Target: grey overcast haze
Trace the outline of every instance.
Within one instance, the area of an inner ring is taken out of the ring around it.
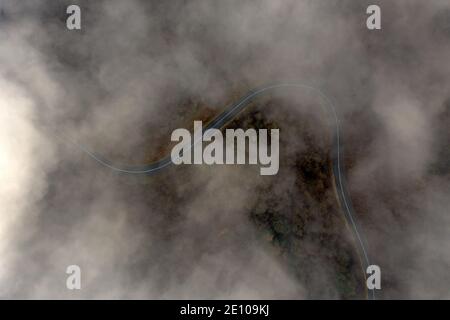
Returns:
[[[322,89],[338,111],[343,145],[343,165],[347,187],[371,262],[381,267],[381,290],[376,290],[377,299],[450,299],[450,0],[232,0],[228,1],[60,0],[0,0],[0,299],[365,299],[367,295],[357,242],[346,221],[333,184],[331,157],[333,134],[316,93],[306,89],[274,91],[256,99],[229,124],[227,128],[280,128],[280,171],[274,176],[261,176],[257,165],[175,165],[149,176],[119,174],[99,164],[81,150],[80,145],[120,164],[137,165],[154,162],[170,152],[172,131],[177,128],[192,129],[194,120],[208,121],[256,87],[272,83],[295,82]],[[82,290],[66,289],[66,267],[77,264],[82,269]],[[66,7],[76,3],[81,9],[81,30],[66,29]],[[368,30],[366,8],[373,3],[381,7],[381,30]]]

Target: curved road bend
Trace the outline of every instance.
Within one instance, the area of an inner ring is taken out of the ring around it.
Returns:
[[[257,88],[250,91],[234,104],[229,105],[226,109],[203,128],[203,132],[212,128],[219,129],[233,119],[256,97],[276,89],[283,88],[301,88],[310,90],[319,95],[322,101],[321,107],[331,115],[335,129],[334,134],[332,152],[332,167],[339,200],[341,207],[344,212],[345,219],[351,230],[356,242],[363,269],[364,278],[366,279],[366,270],[370,263],[364,240],[359,230],[354,211],[347,188],[342,165],[342,159],[341,142],[339,121],[335,107],[327,96],[320,90],[311,86],[294,83],[278,83]],[[152,174],[171,165],[172,161],[169,155],[151,164],[138,166],[115,165],[107,159],[93,152],[82,146],[77,144],[80,149],[102,165],[107,167],[112,170],[127,174]],[[369,290],[368,299],[375,299],[375,290]],[[191,148],[200,141],[196,140],[191,144]]]

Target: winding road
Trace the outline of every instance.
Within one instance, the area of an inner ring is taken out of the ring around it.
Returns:
[[[331,115],[335,129],[333,141],[332,154],[332,166],[334,178],[339,200],[341,207],[344,212],[346,222],[350,228],[355,239],[363,270],[364,277],[366,277],[366,269],[370,264],[364,238],[362,236],[356,220],[354,210],[348,193],[342,165],[342,160],[341,141],[339,119],[335,108],[328,97],[319,89],[311,86],[295,83],[278,83],[257,88],[252,90],[235,103],[230,105],[226,109],[203,128],[204,131],[212,128],[219,129],[231,120],[235,118],[243,109],[245,109],[254,98],[268,92],[283,88],[300,88],[310,90],[318,95],[322,99],[321,107]],[[127,174],[151,174],[170,166],[172,162],[170,154],[162,159],[151,164],[139,166],[122,166],[114,165],[112,162],[80,145],[76,145],[82,150],[96,161],[112,170]],[[375,299],[375,290],[369,290],[368,299]],[[193,141],[191,148],[202,140]]]

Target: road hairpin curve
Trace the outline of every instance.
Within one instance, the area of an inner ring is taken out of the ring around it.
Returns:
[[[332,116],[334,127],[334,134],[332,150],[332,164],[334,180],[338,193],[339,202],[344,214],[346,223],[349,225],[355,240],[363,269],[364,278],[366,279],[366,272],[367,268],[370,264],[365,242],[359,230],[356,220],[353,208],[346,185],[342,168],[342,158],[340,128],[339,119],[335,108],[330,99],[319,89],[312,86],[296,83],[287,82],[263,86],[250,91],[236,102],[230,105],[221,113],[204,127],[204,131],[211,129],[220,129],[226,124],[233,119],[243,110],[247,107],[254,98],[274,90],[282,88],[302,88],[310,90],[319,96],[322,102],[321,107]],[[170,155],[163,157],[162,159],[150,164],[137,166],[115,165],[109,160],[97,154],[78,144],[77,145],[80,149],[103,166],[120,173],[142,175],[155,173],[170,166],[172,162]],[[375,299],[375,289],[367,289],[370,294],[368,294],[368,299]],[[191,148],[196,144],[202,140],[196,140],[191,143]],[[366,287],[366,282],[363,286]]]

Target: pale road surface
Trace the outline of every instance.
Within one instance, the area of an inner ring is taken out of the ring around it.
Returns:
[[[367,268],[370,264],[368,254],[366,249],[365,240],[362,236],[356,220],[353,207],[347,189],[342,164],[341,139],[339,121],[335,107],[330,100],[321,90],[311,86],[295,83],[278,83],[257,88],[252,90],[235,103],[230,105],[220,114],[204,127],[203,131],[213,128],[218,130],[233,119],[256,97],[274,90],[284,88],[301,88],[310,90],[320,96],[323,103],[321,106],[325,111],[331,115],[332,120],[335,131],[334,134],[332,152],[332,167],[339,200],[341,207],[344,212],[346,222],[350,227],[356,242],[363,269],[364,278],[366,278],[366,272]],[[102,165],[114,171],[126,174],[150,174],[155,173],[171,165],[173,161],[169,155],[151,164],[138,166],[114,165],[112,162],[80,145],[76,144],[80,149]],[[375,290],[369,290],[368,299],[375,299]],[[201,141],[197,140],[192,143],[191,148]]]

